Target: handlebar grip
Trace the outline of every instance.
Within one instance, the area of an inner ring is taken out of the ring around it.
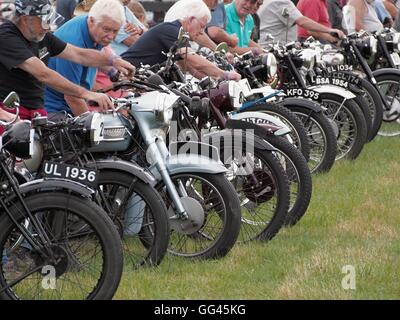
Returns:
[[[334,37],[338,39],[340,39],[339,34],[336,32],[330,32],[329,34]]]

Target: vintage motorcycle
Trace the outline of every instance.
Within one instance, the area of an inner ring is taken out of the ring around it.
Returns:
[[[1,138],[0,149],[0,177],[1,181],[0,202],[0,253],[2,258],[0,265],[0,299],[111,299],[118,287],[122,272],[123,262],[122,247],[120,238],[111,220],[103,210],[91,200],[95,191],[82,184],[69,180],[52,178],[35,180],[19,185],[13,169],[16,158],[27,159],[32,155],[33,149],[34,133],[30,121],[22,121],[15,123],[7,123],[0,121],[7,129]],[[13,105],[19,98],[13,92],[4,100],[4,105]]]

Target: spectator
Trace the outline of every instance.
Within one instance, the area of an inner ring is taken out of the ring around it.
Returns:
[[[238,47],[254,47],[255,51],[262,51],[261,47],[251,39],[251,35],[254,27],[254,21],[251,15],[257,2],[257,0],[235,0],[231,3],[226,5],[225,7],[227,18],[226,32],[229,34],[236,34],[238,41]]]
[[[317,32],[320,34],[324,33],[326,37],[325,38],[329,37],[329,32],[334,32],[338,33],[340,37],[344,36],[343,32],[337,29],[333,29],[317,23],[309,18],[303,15],[290,0],[264,0],[263,4],[260,8],[258,12],[261,19],[260,34],[260,44],[263,45],[267,44],[266,35],[270,34],[274,37],[275,41],[279,41],[283,43],[289,42],[297,40],[297,26],[300,26],[309,31]],[[283,10],[287,10],[289,16],[283,17]],[[332,37],[331,41],[337,40]]]
[[[152,65],[164,63],[167,58],[163,52],[168,52],[171,47],[177,40],[180,29],[181,28],[188,33],[191,40],[199,36],[204,30],[211,17],[210,11],[202,0],[179,0],[179,6],[175,7],[175,11],[174,16],[179,17],[177,20],[170,22],[164,22],[150,29],[121,56],[139,68],[142,63]],[[183,58],[180,62],[181,67],[186,66],[187,68],[184,72],[188,71],[195,77],[200,79],[206,76],[236,80],[240,80],[240,75],[233,71],[229,72],[225,72],[204,58],[196,54],[189,48],[179,48],[178,51]]]
[[[251,37],[252,40],[257,43],[259,41],[260,37],[260,25],[261,23],[260,18],[257,13],[257,12],[262,4],[263,4],[263,0],[257,0],[257,1],[253,8],[252,15],[254,22],[254,26]]]
[[[0,74],[0,102],[12,91],[16,91],[20,98],[20,118],[30,120],[37,113],[45,115],[46,111],[43,107],[44,85],[47,85],[64,94],[77,98],[96,101],[100,107],[106,109],[113,106],[106,95],[92,92],[69,81],[59,74],[50,69],[46,65],[49,58],[55,56],[73,61],[77,64],[96,67],[106,66],[111,64],[122,72],[134,69],[131,65],[120,59],[104,55],[94,50],[82,49],[66,43],[49,32],[54,26],[54,19],[57,15],[49,0],[15,0],[16,12],[13,21],[7,21],[0,26]]]
[[[0,0],[0,24],[5,21],[13,19],[15,14],[15,1],[13,0]]]
[[[390,1],[385,0],[383,3],[386,9],[390,15],[393,21],[395,20],[397,15],[398,9],[395,4],[394,4]]]
[[[374,6],[374,0],[348,0],[348,6],[354,9],[350,10],[355,13],[355,31],[366,30],[364,31],[374,32],[382,30],[384,26],[379,19]]]
[[[143,25],[147,28],[148,28],[148,24],[146,20],[146,12],[142,4],[139,2],[135,0],[131,0],[128,4],[127,6],[133,13]]]
[[[329,20],[332,28],[339,29],[343,31],[342,23],[343,17],[343,11],[342,13],[343,4],[342,0],[327,0],[327,3],[326,1],[329,16]]]
[[[377,14],[379,19],[382,23],[384,27],[390,28],[392,26],[393,22],[393,21],[390,14],[386,9],[384,4],[382,0],[375,0],[375,10]]]
[[[58,38],[78,48],[85,49],[95,49],[92,51],[99,52],[105,46],[109,45],[116,36],[125,20],[123,7],[118,0],[97,0],[90,9],[88,15],[83,15],[75,17],[62,26],[55,34]],[[85,67],[75,61],[69,61],[61,58],[51,58],[49,62],[49,67],[73,83],[82,87],[91,91],[97,70],[97,66]],[[45,91],[45,107],[48,113],[56,113],[63,111],[76,116],[89,110],[87,103],[84,99],[64,93],[56,88],[52,88],[48,86]],[[114,59],[121,60],[118,56],[107,55],[112,62]]]
[[[57,0],[56,3],[56,10],[62,17],[63,15],[64,20],[60,21],[57,25],[59,27],[74,17],[74,13],[75,9],[79,3],[80,3],[84,0]]]
[[[138,19],[127,6],[131,0],[119,0],[123,5],[126,23],[121,28],[114,40],[111,44],[111,46],[114,52],[119,55],[126,51],[147,29]]]
[[[331,24],[329,20],[329,16],[327,7],[326,0],[299,0],[297,4],[297,8],[303,15],[320,24],[327,28],[331,28]],[[328,33],[314,32],[310,32],[303,27],[299,27],[297,32],[299,41],[303,41],[312,35],[313,37],[322,41],[323,42],[334,42],[338,41],[332,36]]]

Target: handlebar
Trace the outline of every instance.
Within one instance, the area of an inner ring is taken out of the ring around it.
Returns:
[[[13,124],[18,120],[19,113],[19,109],[18,107],[14,108],[16,109],[15,118],[9,122],[1,120],[0,119],[0,124],[1,126],[5,126],[5,127],[9,126]]]

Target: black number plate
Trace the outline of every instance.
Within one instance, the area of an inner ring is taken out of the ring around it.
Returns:
[[[42,173],[44,177],[57,178],[72,180],[84,184],[88,186],[97,187],[97,180],[98,174],[97,170],[73,166],[74,165],[69,165],[53,162],[45,161],[43,165],[43,171]]]

